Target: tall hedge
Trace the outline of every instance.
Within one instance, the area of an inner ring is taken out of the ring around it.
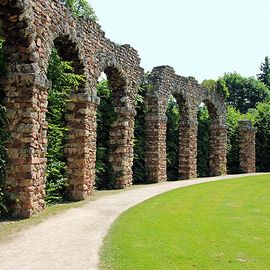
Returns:
[[[166,114],[167,116],[167,128],[166,139],[167,161],[167,171],[168,179],[178,179],[178,174],[179,176],[178,170],[179,164],[178,159],[179,161],[179,124],[181,120],[180,119],[180,112],[178,104],[176,100],[173,96],[171,96],[168,102]]]
[[[210,119],[208,111],[207,106],[204,105],[199,108],[198,113],[197,120],[198,118],[198,125],[197,146],[197,173],[199,177],[204,177],[209,176],[210,172],[209,165],[210,143],[210,129],[211,119]]]
[[[112,92],[110,88],[107,80],[101,80],[97,85],[97,92],[100,98],[100,103],[97,110],[97,139],[96,152],[96,189],[110,189],[114,188],[116,176],[112,169],[112,165],[109,161],[109,153],[110,149],[109,142],[109,137],[110,127],[116,118],[116,114],[112,108],[114,108],[113,103],[112,96]]]
[[[137,105],[136,107],[137,113],[135,117],[134,138],[134,150],[133,173],[133,180],[135,184],[145,183],[146,181],[146,177],[145,154],[146,137],[145,128],[145,96],[147,92],[147,85],[146,81],[140,86],[139,91],[136,100],[137,101]]]
[[[7,194],[4,193],[2,188],[5,180],[5,169],[7,161],[7,155],[6,151],[5,144],[8,138],[8,134],[5,128],[6,124],[7,124],[6,109],[3,105],[3,100],[4,96],[3,89],[0,88],[0,215],[7,210],[6,204]],[[4,75],[5,62],[5,58],[3,48],[3,43],[4,41],[2,37],[1,39],[1,30],[0,33],[0,77]]]
[[[85,80],[81,75],[75,74],[71,62],[63,61],[55,49],[52,52],[49,63],[47,78],[52,82],[52,87],[48,93],[48,111],[46,115],[46,119],[48,123],[48,144],[46,158],[47,156],[47,169],[46,174],[47,178],[46,189],[46,201],[49,203],[54,203],[62,201],[66,198],[65,189],[67,182],[66,159],[65,160],[64,150],[66,142],[68,129],[67,129],[65,120],[66,106],[70,99],[71,92],[76,90],[80,84]]]
[[[262,172],[269,172],[270,170],[270,102],[265,102],[263,103],[259,103],[256,107],[256,111],[255,109],[252,113],[252,117],[254,122],[254,126],[255,126],[257,130],[256,137],[256,167],[257,171]]]

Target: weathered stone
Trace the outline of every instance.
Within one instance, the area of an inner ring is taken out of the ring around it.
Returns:
[[[256,137],[256,130],[252,125],[251,121],[245,120],[240,120],[239,123],[239,135],[240,157],[240,168],[243,173],[252,173],[256,172],[256,154],[255,149],[256,149],[255,145]]]
[[[96,112],[99,100],[95,86],[102,72],[106,73],[112,89],[115,108],[118,117],[111,129],[110,142],[112,147],[111,158],[113,167],[118,167],[117,171],[119,176],[116,180],[116,185],[121,188],[132,184],[133,136],[136,96],[143,74],[137,51],[131,47],[117,45],[106,38],[104,33],[96,23],[90,20],[76,19],[65,5],[60,0],[45,1],[41,0],[33,1],[25,1],[13,0],[11,1],[1,1],[0,18],[3,23],[3,31],[5,40],[4,47],[8,60],[6,77],[0,77],[0,83],[6,94],[5,105],[8,111],[10,140],[7,145],[9,161],[7,171],[7,179],[5,189],[12,193],[16,199],[11,209],[14,216],[28,217],[44,208],[46,159],[47,135],[48,124],[46,120],[48,88],[52,87],[46,76],[51,49],[55,46],[62,58],[73,63],[75,73],[83,75],[87,80],[71,98],[66,119],[69,130],[66,152],[69,184],[68,193],[71,199],[76,200],[84,199],[93,193],[95,186],[96,120]]]
[[[146,102],[146,107],[147,111],[145,115],[147,139],[145,163],[147,167],[148,181],[153,182],[158,182],[163,181],[167,178],[166,173],[166,111],[169,98],[172,95],[178,102],[181,114],[181,120],[179,128],[179,176],[182,178],[195,178],[197,174],[197,114],[199,106],[203,101],[208,107],[212,120],[210,146],[210,172],[212,176],[226,174],[226,152],[227,140],[226,117],[226,107],[222,96],[214,92],[210,92],[199,85],[194,78],[187,78],[176,75],[173,68],[169,66],[161,66],[155,67],[149,77],[149,90]]]
[[[48,91],[51,85],[46,76],[50,55],[53,47],[56,47],[62,58],[73,63],[74,72],[84,76],[87,80],[72,95],[67,108],[66,120],[69,131],[65,152],[67,160],[68,193],[71,200],[82,200],[93,193],[95,188],[96,139],[96,111],[100,101],[97,95],[96,84],[101,73],[105,72],[112,90],[113,108],[117,116],[111,127],[109,141],[110,149],[109,160],[112,166],[117,188],[124,188],[132,184],[133,145],[136,98],[143,73],[137,51],[128,45],[119,46],[106,38],[99,25],[93,21],[84,19],[76,19],[61,0],[43,1],[0,0],[0,19],[2,23],[5,41],[4,48],[7,57],[6,76],[0,78],[0,84],[5,92],[5,101],[9,122],[8,128],[10,139],[7,145],[9,160],[7,170],[7,177],[4,189],[16,197],[11,208],[13,216],[29,217],[45,208],[46,162],[47,133],[48,125],[46,121]],[[210,168],[212,176],[226,173],[226,148],[227,140],[226,117],[226,107],[222,96],[201,87],[193,77],[186,78],[176,75],[172,67],[163,66],[154,68],[149,79],[148,92],[146,103],[146,160],[148,182],[166,181],[166,110],[169,97],[173,95],[179,104],[181,115],[181,121],[179,129],[179,175],[183,178],[194,178],[197,174],[197,114],[199,106],[203,102],[207,105],[212,119],[210,146]],[[240,128],[241,167],[244,172],[255,172],[255,132],[250,125],[242,124]]]

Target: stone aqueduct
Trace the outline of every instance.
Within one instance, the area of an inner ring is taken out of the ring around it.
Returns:
[[[114,109],[117,114],[117,118],[110,130],[111,153],[109,158],[114,171],[118,174],[117,187],[122,188],[132,185],[133,144],[134,120],[136,113],[136,95],[144,74],[137,51],[128,45],[120,46],[105,38],[105,35],[98,24],[90,20],[74,18],[68,8],[58,0],[0,0],[0,15],[5,41],[4,47],[7,59],[6,75],[0,78],[0,84],[5,92],[5,103],[8,113],[9,123],[8,128],[11,138],[7,146],[9,162],[5,188],[17,198],[12,208],[13,216],[28,217],[44,208],[45,182],[47,131],[46,113],[47,109],[47,96],[50,85],[46,75],[51,50],[55,45],[63,59],[74,62],[75,73],[84,75],[87,81],[73,93],[66,118],[69,132],[66,152],[69,184],[68,191],[71,200],[82,200],[93,193],[95,176],[96,142],[96,111],[99,101],[96,90],[96,84],[101,73],[105,72],[113,91]],[[204,89],[194,79],[182,77],[175,74],[173,68],[166,66],[153,68],[150,78],[151,91],[147,95],[147,112],[145,116],[147,137],[146,156],[148,182],[158,182],[166,180],[166,109],[169,96],[173,95],[181,107],[181,121],[179,131],[180,146],[179,151],[179,173],[182,178],[196,178],[197,130],[197,111],[201,102],[206,103],[212,118],[210,168],[212,176],[226,174],[226,148],[227,142],[226,109],[222,96]],[[246,122],[241,123],[241,165],[244,172],[255,172],[254,150],[255,142],[255,130]]]

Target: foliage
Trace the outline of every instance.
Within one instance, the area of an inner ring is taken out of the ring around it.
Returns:
[[[0,31],[0,75],[4,73],[5,71],[5,62],[6,60],[5,61],[4,47],[3,49],[4,40],[1,36],[1,29]]]
[[[210,136],[211,122],[211,118],[209,114],[207,106],[203,106],[199,107],[198,114],[198,125],[197,148],[197,172],[198,176],[202,177],[209,176],[210,174],[209,162],[210,156]],[[224,80],[220,78],[217,81],[213,80],[205,80],[202,82],[202,86],[211,92],[216,92],[222,95],[226,101],[229,96],[229,91]]]
[[[7,211],[7,200],[8,194],[4,193],[2,189],[1,188],[2,185],[2,188],[5,180],[5,170],[7,159],[7,155],[6,151],[5,144],[8,138],[8,133],[5,128],[5,127],[7,123],[6,108],[2,105],[3,96],[4,97],[2,88],[1,90],[0,88],[0,214]],[[2,38],[1,37],[1,31],[0,33],[0,75],[2,75],[4,70],[5,63],[5,59],[4,55],[3,46],[4,39]]]
[[[239,145],[238,122],[241,118],[241,113],[233,107],[228,105],[227,110],[227,117],[228,135],[227,164],[228,173],[232,174],[236,173],[240,173],[239,150],[240,152]]]
[[[257,171],[270,171],[270,102],[266,102],[268,103],[260,103],[256,106],[256,110],[252,110],[252,115],[254,122],[254,126],[255,126],[257,130],[256,137],[256,163]]]
[[[91,19],[95,21],[97,20],[97,16],[96,16],[95,12],[87,0],[63,0],[71,9],[72,13],[77,17],[83,17]]]
[[[198,126],[197,147],[197,172],[198,176],[202,177],[209,176],[210,172],[209,166],[210,146],[210,129],[211,121],[207,107],[207,106],[203,105],[205,106],[200,107],[198,111]]]
[[[265,101],[270,99],[270,92],[268,88],[261,82],[253,77],[246,78],[241,76],[240,74],[234,73],[225,73],[222,78],[225,82],[230,94],[227,100],[228,105],[234,106],[238,110],[242,113],[246,113],[250,108],[255,108],[257,103]]]
[[[96,165],[96,189],[110,189],[114,188],[116,175],[113,172],[112,166],[109,160],[110,142],[110,138],[109,134],[111,126],[116,119],[116,114],[112,108],[114,108],[112,96],[112,92],[108,84],[108,80],[101,80],[97,85],[97,92],[100,98],[100,104],[97,111],[97,142]]]
[[[147,74],[145,77],[145,82],[140,86],[139,91],[137,97],[137,113],[135,118],[134,135],[134,150],[133,173],[133,179],[134,183],[144,183],[146,180],[146,174],[145,159],[144,161],[145,155],[146,136],[145,129],[145,105],[144,107],[145,96],[148,90],[147,78]]]
[[[179,145],[179,130],[180,114],[179,107],[176,100],[173,96],[171,96],[168,102],[166,116],[167,114],[167,129],[166,138],[167,160],[167,174],[169,179],[177,179],[178,175]]]
[[[229,90],[227,86],[225,81],[223,79],[219,78],[217,81],[216,88],[217,93],[222,94],[220,95],[224,95],[223,96],[226,101],[230,95]]]
[[[84,80],[82,76],[73,73],[72,63],[64,61],[60,58],[56,50],[53,50],[50,58],[47,77],[52,83],[52,89],[49,90],[48,97],[48,111],[45,119],[48,121],[48,132],[47,139],[48,137],[47,160],[47,170],[46,174],[47,178],[46,191],[46,201],[49,203],[54,203],[62,201],[65,199],[65,189],[67,182],[66,161],[64,153],[64,149],[66,141],[68,129],[66,127],[65,120],[66,106],[70,99],[70,96],[72,89],[76,89]]]
[[[152,269],[163,269],[174,270],[178,269],[191,270],[197,269],[204,270],[242,270],[246,269],[259,270],[268,270],[270,263],[269,251],[270,231],[269,225],[270,219],[269,211],[270,199],[270,175],[260,175],[229,180],[202,184],[173,190],[150,199],[131,208],[119,217],[113,225],[105,239],[101,252],[101,260],[99,270],[114,269],[120,270],[133,269],[147,270]]]
[[[7,125],[6,111],[5,107],[0,104],[0,214],[7,211],[7,195],[9,194],[4,193],[2,189],[1,188],[2,185],[2,188],[5,180],[5,170],[7,159],[7,155],[5,146],[5,142],[6,142],[8,138],[8,134],[6,130],[5,129],[6,123]]]
[[[270,65],[269,58],[270,57],[266,56],[264,62],[260,65],[260,69],[261,73],[257,74],[257,78],[262,82],[270,89]]]
[[[220,78],[216,81],[211,79],[209,80],[204,80],[201,85],[205,88],[209,90],[210,91],[214,92],[215,91],[223,96],[226,101],[230,94],[230,93],[225,81],[221,78]]]
[[[209,80],[204,80],[201,84],[202,86],[208,90],[208,91],[213,92],[216,90],[216,81],[212,79],[207,79]]]

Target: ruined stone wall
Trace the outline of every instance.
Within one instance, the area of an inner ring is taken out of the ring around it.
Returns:
[[[112,165],[114,175],[117,175],[116,187],[123,188],[132,185],[133,139],[136,98],[143,73],[137,51],[128,45],[118,45],[107,39],[98,24],[90,20],[74,18],[69,9],[59,0],[0,0],[0,18],[5,39],[4,48],[7,58],[6,75],[0,78],[0,86],[5,92],[5,104],[8,114],[10,139],[7,146],[9,162],[5,190],[13,194],[16,199],[12,208],[14,216],[28,217],[44,208],[46,178],[45,173],[46,169],[47,125],[46,119],[48,91],[51,85],[46,76],[51,51],[55,46],[64,60],[72,61],[75,73],[85,76],[86,82],[73,92],[67,110],[66,120],[69,131],[66,149],[68,179],[69,183],[68,193],[71,200],[82,200],[93,193],[95,182],[96,138],[96,112],[99,101],[96,89],[96,84],[102,72],[106,73],[112,92],[113,103],[117,118],[111,127],[109,144],[111,148],[109,159]],[[181,119],[179,130],[179,175],[183,178],[194,178],[197,174],[197,116],[199,105],[203,102],[207,105],[212,121],[210,141],[210,170],[212,176],[226,173],[227,130],[226,125],[226,108],[222,96],[202,88],[195,79],[178,76],[170,66],[155,67],[149,78],[149,90],[146,102],[147,111],[145,116],[147,140],[145,161],[147,168],[148,182],[159,182],[167,179],[166,168],[166,112],[168,100],[171,94],[175,97],[180,107]],[[254,136],[250,129],[240,129],[243,138],[241,146],[244,154],[250,143],[254,146]],[[252,160],[242,154],[242,164],[243,171],[254,171]]]
[[[240,159],[240,170],[244,173],[252,173],[256,172],[256,151],[255,153],[256,145],[255,147],[256,141],[256,128],[253,127],[251,121],[246,120],[242,120],[240,121],[239,122],[239,137]]]
[[[69,192],[71,199],[77,200],[82,199],[93,192],[95,169],[96,135],[96,111],[99,101],[96,91],[96,83],[102,71],[106,73],[112,88],[115,107],[118,117],[113,126],[110,133],[110,143],[113,150],[110,158],[113,168],[120,175],[116,180],[117,186],[121,188],[130,185],[132,181],[132,168],[133,152],[132,148],[135,108],[135,98],[143,73],[137,51],[127,45],[117,45],[106,38],[99,25],[91,20],[79,19],[74,18],[68,8],[58,0],[47,1],[39,0],[0,0],[0,18],[2,22],[5,39],[4,49],[8,58],[7,73],[5,77],[0,78],[0,83],[6,94],[5,105],[8,111],[10,139],[8,146],[9,165],[7,171],[6,190],[15,195],[17,202],[13,207],[15,216],[28,217],[44,208],[46,158],[45,157],[47,141],[46,137],[47,131],[46,115],[47,109],[47,97],[50,83],[47,79],[46,74],[51,50],[55,46],[64,60],[73,61],[75,73],[85,75],[86,83],[80,86],[79,90],[73,93],[72,100],[68,107],[67,122],[70,131],[66,150],[69,182]]]
[[[199,85],[195,79],[190,77],[188,78],[176,75],[173,68],[169,66],[160,66],[153,69],[149,77],[150,89],[147,98],[147,111],[145,119],[146,123],[147,142],[146,157],[145,159],[146,163],[149,182],[159,182],[167,179],[166,170],[166,112],[168,100],[171,95],[177,100],[180,110],[179,145],[179,175],[184,179],[197,177],[197,128],[198,130],[197,116],[199,105],[203,102],[207,105],[212,121],[210,141],[210,170],[212,176],[220,175],[226,173],[227,136],[226,117],[226,107],[222,96],[216,93],[210,92]]]

